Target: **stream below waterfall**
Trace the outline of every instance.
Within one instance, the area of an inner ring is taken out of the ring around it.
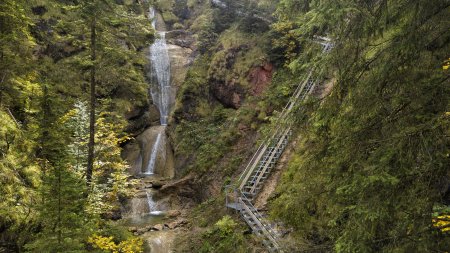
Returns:
[[[137,187],[135,196],[129,200],[123,211],[123,218],[118,223],[122,226],[127,227],[130,231],[144,239],[145,244],[144,245],[145,253],[166,253],[171,252],[171,246],[175,237],[177,232],[172,229],[170,224],[174,222],[172,217],[168,217],[167,213],[172,208],[170,201],[164,198],[155,199],[155,194],[157,194],[157,190],[152,188],[152,184],[161,180],[157,175],[143,177],[140,183]]]

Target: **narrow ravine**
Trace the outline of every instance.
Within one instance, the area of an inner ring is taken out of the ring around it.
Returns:
[[[148,17],[152,22],[152,26],[156,31],[157,36],[154,42],[149,48],[148,54],[149,66],[147,73],[149,84],[149,93],[152,102],[158,109],[160,117],[160,124],[148,128],[126,147],[127,151],[125,155],[131,166],[131,172],[137,178],[139,182],[136,188],[136,194],[125,206],[123,212],[125,217],[120,222],[130,231],[144,239],[146,252],[169,252],[176,234],[175,227],[180,227],[184,222],[180,217],[179,204],[169,196],[159,193],[159,189],[165,184],[169,183],[174,178],[174,166],[172,150],[166,132],[171,110],[173,106],[176,90],[172,82],[171,59],[169,52],[170,47],[167,43],[166,38],[165,24],[155,9],[150,7]]]

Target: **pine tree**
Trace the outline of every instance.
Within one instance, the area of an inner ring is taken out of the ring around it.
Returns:
[[[96,108],[97,95],[111,95],[120,85],[125,87],[129,84],[130,88],[145,83],[141,76],[135,72],[135,68],[134,63],[142,64],[143,60],[135,51],[137,47],[141,47],[152,41],[153,33],[146,27],[150,27],[150,23],[143,15],[139,16],[131,13],[130,6],[119,4],[115,1],[101,1],[95,0],[67,6],[67,8],[74,11],[73,18],[78,27],[72,27],[74,35],[79,34],[89,34],[89,42],[84,44],[88,49],[75,57],[74,60],[83,66],[89,68],[89,76],[85,79],[89,84],[89,133],[88,156],[86,178],[88,184],[91,183],[94,164]]]
[[[68,145],[70,138],[66,124],[68,117],[64,115],[61,111],[56,109],[62,102],[49,86],[44,86],[44,91],[41,100],[41,116],[39,121],[40,137],[39,157],[41,169],[43,172],[43,182],[39,190],[41,198],[38,206],[39,214],[39,221],[41,229],[32,243],[27,244],[27,249],[33,252],[81,252],[84,246],[82,241],[87,237],[86,222],[83,211],[86,199],[83,181],[79,178],[75,172],[75,168],[71,165],[71,158]]]

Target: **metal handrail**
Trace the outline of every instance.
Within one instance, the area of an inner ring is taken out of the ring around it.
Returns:
[[[240,199],[241,204],[242,204],[244,209],[254,217],[255,222],[261,230],[267,239],[274,245],[276,249],[280,251],[280,247],[278,243],[275,238],[276,238],[273,233],[267,229],[267,227],[262,224],[262,218],[257,218],[256,215],[262,217],[260,213],[255,209],[256,210],[250,210],[249,205],[254,208],[251,204],[249,200],[244,196],[243,195]],[[242,200],[245,199],[248,204],[247,204]]]
[[[238,209],[244,216],[243,212],[247,212],[254,221],[254,225],[257,225],[263,234],[278,252],[283,252],[280,247],[276,239],[278,237],[268,223],[253,205],[251,200],[243,193],[243,189],[249,181],[256,168],[260,168],[261,172],[256,181],[251,188],[250,193],[256,193],[256,189],[262,178],[262,176],[269,167],[278,149],[284,149],[283,145],[284,139],[287,139],[293,125],[293,123],[288,121],[287,117],[297,102],[305,99],[314,89],[317,84],[317,80],[312,80],[313,69],[311,69],[303,83],[299,84],[275,122],[276,125],[281,125],[283,126],[274,128],[259,146],[257,150],[252,157],[241,174],[237,182],[240,185],[238,189],[235,188],[235,193],[241,195],[238,198]],[[318,42],[324,46],[323,53],[329,52],[334,46],[328,38],[322,37],[316,37],[326,42]],[[262,164],[259,166],[261,159],[272,144],[274,145],[272,152],[266,161],[268,164]],[[253,228],[249,219],[243,217],[253,230]],[[263,242],[269,249],[273,248],[270,244],[266,244],[267,240]],[[279,136],[281,138],[275,143],[271,143]],[[311,82],[307,90],[304,89],[309,82]],[[226,201],[228,204],[228,197]]]
[[[262,216],[263,217],[261,213],[259,212],[258,211],[251,202],[251,200],[247,198],[244,194],[241,193],[241,198],[246,200],[245,201],[249,204],[245,204],[251,207],[254,211],[251,211],[257,215],[255,216],[258,216],[262,218],[263,220]],[[274,239],[277,237],[278,237],[273,231],[269,231],[269,232]]]
[[[261,158],[263,153],[267,148],[270,143],[277,135],[281,129],[276,127],[264,140],[260,145],[257,150],[254,154],[244,170],[241,174],[237,182],[240,183],[239,189],[242,189],[248,179],[253,172]],[[281,121],[286,119],[287,115],[292,109],[303,90],[310,79],[311,79],[313,70],[311,70],[308,74],[307,78],[299,85],[297,87],[293,94],[277,119],[274,124],[277,125],[281,123]]]

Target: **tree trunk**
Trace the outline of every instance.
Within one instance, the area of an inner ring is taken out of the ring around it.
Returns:
[[[95,92],[96,86],[96,78],[95,80],[96,66],[96,20],[94,16],[91,25],[91,59],[92,63],[90,77],[90,119],[89,132],[88,155],[88,160],[87,165],[86,178],[88,186],[91,184],[93,168],[94,156],[95,134],[95,110],[96,96]]]

